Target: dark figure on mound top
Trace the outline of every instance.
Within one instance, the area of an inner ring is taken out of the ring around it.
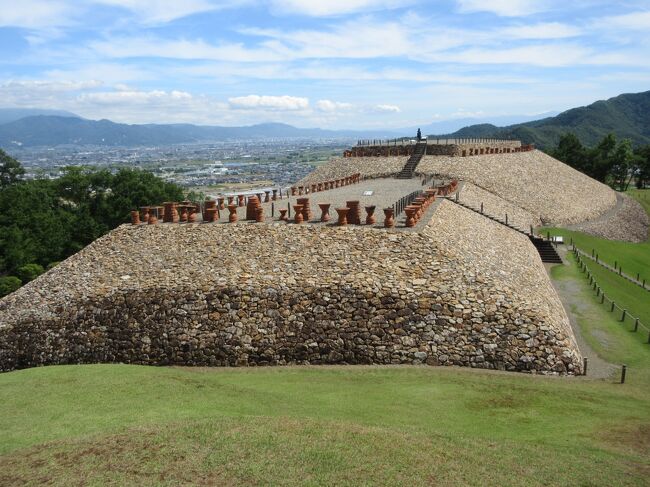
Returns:
[[[422,140],[422,136],[420,128],[418,128],[417,133],[417,140],[420,141]]]

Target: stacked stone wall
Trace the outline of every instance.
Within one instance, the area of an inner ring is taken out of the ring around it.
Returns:
[[[427,363],[546,373],[579,373],[580,357],[563,311],[531,244],[515,234],[448,202],[443,202],[425,231],[415,233],[356,228],[302,227],[272,224],[122,226],[11,295],[0,300],[0,371],[49,364],[112,362],[148,364],[221,365],[321,364],[328,363],[367,364]]]
[[[448,178],[453,178],[472,183],[519,207],[540,218],[543,224],[570,224],[593,219],[613,208],[616,203],[616,195],[612,189],[540,151],[535,150],[506,154],[494,154],[460,158],[440,156],[425,156],[417,167],[417,173]]]

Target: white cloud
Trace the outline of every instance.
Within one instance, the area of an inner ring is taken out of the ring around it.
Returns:
[[[347,110],[352,109],[353,105],[349,103],[332,101],[325,99],[324,100],[320,100],[316,102],[316,108],[321,111],[326,112],[335,112],[343,110]]]
[[[526,25],[522,25],[503,28],[500,32],[505,36],[514,39],[556,39],[574,37],[580,35],[582,31],[578,28],[570,25],[554,22],[550,23],[545,23]]]
[[[557,67],[587,64],[592,62],[590,50],[579,45],[556,44],[554,45],[539,45],[500,49],[470,49],[454,54],[456,61],[467,64],[512,64],[529,65],[545,67]]]
[[[374,107],[377,111],[384,112],[388,112],[397,113],[401,112],[401,108],[395,105],[383,104],[379,104]]]
[[[515,17],[526,16],[547,10],[550,8],[548,0],[457,0],[460,8],[460,12],[489,12],[499,16],[508,17]]]
[[[180,1],[158,0],[94,0],[98,3],[126,9],[136,14],[140,20],[146,23],[165,23],[180,18],[195,14],[223,8],[233,3],[231,2],[218,2],[206,0],[184,0]]]
[[[97,80],[81,81],[60,81],[38,80],[11,80],[0,84],[0,88],[4,90],[42,92],[49,92],[54,93],[69,92],[95,88],[102,86],[103,82]]]
[[[269,96],[249,95],[240,97],[232,97],[228,99],[230,107],[234,109],[253,110],[259,109],[283,111],[288,111],[303,110],[309,108],[309,102],[308,98],[288,96]]]
[[[600,19],[595,24],[600,27],[626,29],[639,30],[643,30],[645,31],[650,30],[650,11],[640,11],[627,14],[614,16],[605,17]]]
[[[276,12],[286,14],[301,14],[318,17],[348,14],[358,12],[364,12],[404,7],[409,6],[417,2],[419,0],[271,0],[271,4]]]
[[[72,11],[67,3],[63,1],[51,0],[27,0],[13,1],[0,1],[0,27],[5,26],[27,28],[31,29],[40,28],[50,28],[56,26],[67,25],[71,23]]]
[[[130,90],[122,90],[120,91],[104,92],[88,93],[84,93],[78,96],[78,100],[85,102],[90,102],[98,104],[110,104],[129,103],[148,104],[152,102],[170,102],[184,101],[192,99],[192,95],[183,91],[172,91],[168,92],[161,90],[146,91]]]

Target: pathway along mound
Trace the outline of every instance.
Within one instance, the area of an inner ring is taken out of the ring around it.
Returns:
[[[6,371],[39,365],[104,362],[199,365],[362,364],[430,363],[553,374],[580,373],[581,359],[565,313],[531,244],[519,235],[445,201],[422,233],[378,230],[361,227],[334,228],[280,224],[169,224],[119,227],[0,302],[0,370]]]

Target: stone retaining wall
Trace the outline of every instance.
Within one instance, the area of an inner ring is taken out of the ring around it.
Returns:
[[[509,222],[515,226],[524,230],[529,229],[530,226],[537,227],[541,225],[541,221],[539,217],[499,197],[471,183],[464,183],[460,196],[460,201],[478,209],[483,203],[483,209],[486,214],[504,219],[507,213]]]
[[[423,233],[390,232],[365,228],[330,228],[267,224],[122,226],[12,294],[0,300],[0,371],[50,364],[106,362],[200,365],[246,365],[347,363],[352,364],[426,363],[548,373],[572,373],[580,370],[580,357],[564,314],[532,245],[514,233],[444,201]]]
[[[543,224],[571,224],[595,218],[613,208],[616,202],[615,192],[608,187],[540,151],[534,151],[504,154],[481,155],[474,157],[445,157],[425,156],[417,167],[417,173],[458,179],[462,181],[470,182],[539,217]]]
[[[372,178],[388,177],[400,172],[408,160],[408,156],[393,156],[391,157],[385,157],[333,158],[327,163],[320,166],[316,167],[314,171],[296,183],[295,186],[317,183],[323,181],[341,178],[349,175],[353,173],[360,173],[365,179]]]

